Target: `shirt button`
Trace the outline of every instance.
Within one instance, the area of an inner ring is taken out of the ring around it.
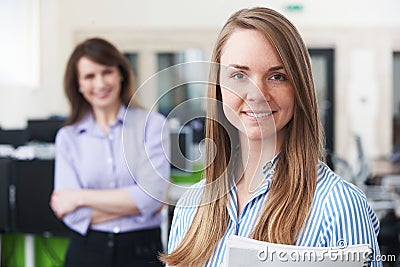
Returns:
[[[114,241],[110,240],[107,241],[107,245],[109,248],[113,248],[114,246]]]
[[[265,164],[265,168],[269,168],[273,165],[271,164],[273,163],[269,162]]]
[[[110,165],[113,161],[113,160],[110,156],[108,159],[107,157],[107,161]]]
[[[109,140],[113,140],[113,136],[111,134],[108,136]]]
[[[109,184],[110,188],[115,188],[116,187],[116,183],[114,182],[110,182]]]
[[[116,233],[120,233],[120,228],[118,227],[114,227],[113,229],[113,233],[118,234]]]

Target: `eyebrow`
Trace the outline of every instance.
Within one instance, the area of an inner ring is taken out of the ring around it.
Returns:
[[[246,70],[250,70],[250,68],[246,66],[242,65],[234,64],[230,64],[229,66],[237,69]]]
[[[270,71],[284,70],[282,69],[284,69],[283,66],[274,66],[276,67],[272,67],[268,70]]]
[[[91,73],[85,73],[78,76],[82,77],[87,77],[93,75],[93,73],[89,72]]]
[[[235,64],[230,64],[229,66],[237,69],[245,70],[249,70],[251,69],[247,66]],[[276,66],[269,68],[268,72],[269,71],[273,71],[282,70],[284,69],[283,66],[279,65],[280,66]]]

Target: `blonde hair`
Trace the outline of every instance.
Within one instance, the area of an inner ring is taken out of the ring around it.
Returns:
[[[283,244],[293,244],[305,223],[311,207],[316,187],[318,159],[323,157],[323,141],[322,128],[320,123],[310,61],[307,49],[299,33],[293,24],[281,14],[269,8],[253,8],[241,10],[232,15],[222,29],[218,37],[212,56],[212,62],[220,63],[222,50],[226,42],[236,29],[249,29],[256,30],[265,36],[276,50],[278,54],[294,90],[294,116],[286,126],[286,136],[283,142],[273,181],[271,185],[268,198],[260,214],[252,235],[254,239]],[[232,151],[232,144],[237,141],[237,129],[236,134],[229,136],[232,132],[224,130],[220,123],[227,123],[221,107],[217,106],[216,101],[211,101],[207,109],[206,137],[214,141],[216,147],[210,145],[205,147],[207,156],[216,155],[214,159],[205,170],[206,184],[214,186],[206,187],[203,196],[203,204],[199,207],[191,225],[179,246],[170,255],[164,255],[160,258],[170,266],[203,266],[211,256],[217,244],[226,232],[229,220],[227,209],[227,195],[214,201],[205,201],[209,198],[229,188],[228,170]],[[221,90],[218,84],[218,70],[213,69],[210,74],[211,81],[217,81],[216,85],[209,85],[208,95],[209,99],[222,101]]]

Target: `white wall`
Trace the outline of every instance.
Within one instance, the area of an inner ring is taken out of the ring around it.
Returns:
[[[335,56],[336,135],[337,149],[340,154],[347,155],[352,154],[346,149],[352,146],[352,133],[361,132],[370,157],[387,154],[391,148],[391,125],[392,67],[391,58],[393,49],[400,49],[400,28],[400,18],[396,12],[400,9],[400,0],[372,0],[368,1],[356,0],[317,1],[313,0],[285,1],[237,0],[233,1],[213,0],[194,1],[180,0],[161,1],[113,0],[41,0],[41,47],[42,51],[41,80],[40,86],[34,90],[20,87],[0,87],[0,125],[4,127],[22,127],[28,117],[43,117],[54,113],[67,114],[68,108],[62,89],[62,77],[66,60],[77,41],[91,35],[101,35],[115,41],[122,50],[134,47],[136,42],[148,38],[149,44],[161,41],[167,43],[175,38],[176,43],[198,45],[205,49],[211,49],[214,35],[232,13],[240,8],[254,6],[270,6],[283,12],[299,27],[309,47],[335,48]],[[285,5],[301,3],[303,10],[292,12],[285,10]],[[146,75],[152,74],[147,70]],[[186,40],[181,36],[188,36]]]
[[[41,31],[40,47],[41,53],[40,58],[41,62],[40,71],[40,85],[35,87],[30,87],[19,85],[6,85],[0,84],[0,126],[4,128],[18,128],[25,127],[26,121],[29,118],[47,117],[48,115],[65,111],[66,109],[63,97],[60,93],[61,91],[61,74],[64,63],[60,61],[59,18],[60,9],[57,1],[51,1],[44,0],[41,4],[40,33]],[[24,62],[19,63],[24,65]]]

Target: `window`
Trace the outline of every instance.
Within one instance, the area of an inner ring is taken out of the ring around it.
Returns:
[[[313,74],[317,96],[318,105],[319,109],[319,113],[324,129],[326,140],[326,147],[328,154],[327,160],[329,165],[332,166],[330,154],[334,152],[334,94],[333,90],[334,86],[334,49],[309,49],[310,57],[311,57]]]
[[[139,86],[138,81],[138,65],[137,60],[138,56],[137,53],[126,53],[123,55],[125,55],[131,65],[132,69],[133,69],[135,84],[137,86]]]
[[[158,82],[158,94],[160,97],[158,104],[158,108],[159,112],[167,116],[172,114],[181,124],[185,124],[194,118],[199,117],[204,117],[205,113],[204,106],[199,103],[203,101],[193,101],[193,99],[206,96],[205,95],[206,84],[190,84],[192,83],[183,84],[173,89],[173,84],[177,84],[177,81],[191,80],[182,76],[186,75],[185,67],[182,67],[182,72],[172,71],[170,76],[161,75],[163,79]],[[181,52],[173,53],[158,53],[157,56],[158,71],[161,71],[177,64],[203,60],[203,56],[201,50],[192,49]],[[178,77],[171,77],[176,75]],[[190,100],[189,103],[185,101]]]
[[[193,142],[198,143],[204,139],[205,107],[205,102],[202,98],[206,96],[206,92],[207,84],[201,83],[187,83],[173,88],[173,85],[180,81],[190,80],[190,77],[183,77],[186,75],[190,75],[191,70],[185,71],[188,68],[183,67],[177,71],[171,71],[169,76],[161,75],[162,79],[158,82],[158,94],[160,97],[158,104],[158,111],[171,119],[172,118],[181,126],[189,126],[193,132]],[[157,56],[158,72],[180,63],[188,63],[203,60],[203,54],[201,50],[193,49],[189,49],[182,52],[172,53],[158,53]]]
[[[17,0],[13,1],[2,1],[0,11],[0,24],[3,25],[0,29],[0,35],[3,36],[0,46],[0,84],[9,85],[21,85],[31,87],[35,87],[39,85],[40,71],[40,45],[39,0]]]
[[[393,110],[393,146],[400,146],[400,52],[395,52],[393,55]]]

